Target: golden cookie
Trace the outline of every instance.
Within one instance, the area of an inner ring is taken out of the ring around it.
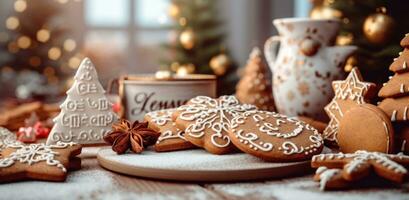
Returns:
[[[363,104],[361,105],[357,105],[348,110],[344,115],[339,124],[339,132],[337,136],[338,144],[342,152],[347,153],[352,153],[358,150],[363,150],[390,153],[393,151],[394,132],[391,122],[386,114],[382,110],[375,106],[370,104]]]
[[[309,125],[295,118],[290,118],[274,112],[262,111],[248,111],[241,115],[237,116],[232,120],[231,127],[229,131],[229,135],[233,144],[242,151],[263,159],[269,161],[292,161],[307,160],[311,158],[312,156],[321,152],[323,147],[323,139],[316,129]]]
[[[185,135],[186,139],[196,146],[201,147],[214,154],[223,154],[232,152],[237,150],[231,142],[227,132],[231,125],[231,119],[247,111],[256,109],[255,106],[247,104],[240,104],[238,100],[233,96],[221,96],[220,98],[216,99],[204,96],[198,96],[188,101],[188,103],[178,108],[177,109],[173,116],[177,125],[181,130],[185,130]]]
[[[165,110],[161,110],[147,113],[145,116],[145,121],[149,123],[148,127],[156,131],[161,133],[154,147],[156,151],[160,152],[171,151],[194,148],[195,146],[185,139],[183,131],[176,127],[176,124],[172,120],[172,115],[176,109],[167,109]]]

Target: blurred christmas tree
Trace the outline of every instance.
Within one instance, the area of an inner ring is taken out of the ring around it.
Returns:
[[[36,0],[37,1],[19,0],[13,0],[10,10],[14,10],[4,23],[6,32],[2,32],[2,55],[0,55],[0,66],[2,73],[15,74],[17,80],[24,76],[22,81],[14,81],[16,85],[16,96],[20,98],[30,98],[38,96],[44,97],[51,95],[57,95],[61,87],[65,82],[65,75],[72,72],[72,68],[77,67],[81,60],[80,57],[74,56],[77,44],[76,41],[68,37],[68,29],[64,23],[61,6],[72,2],[66,1]]]
[[[217,18],[217,1],[207,0],[172,0],[169,10],[169,16],[176,22],[171,33],[173,39],[168,43],[162,45],[169,56],[161,60],[161,66],[169,69],[179,75],[196,73],[205,74],[216,74],[222,83],[218,85],[224,85],[222,93],[232,93],[234,89],[235,77],[229,76],[230,72],[235,70],[227,53],[223,43],[224,37],[223,29],[220,27],[224,24]]]
[[[409,32],[409,20],[401,20],[409,17],[409,13],[402,8],[409,8],[409,2],[402,0],[311,0],[314,6],[310,14],[312,18],[319,19],[324,19],[333,18],[341,20],[342,26],[340,33],[336,41],[336,45],[355,45],[359,48],[355,55],[349,58],[345,67],[345,71],[349,71],[355,66],[359,67],[365,80],[377,83],[381,83],[387,80],[389,74],[388,67],[393,60],[402,49],[399,45],[400,38]]]

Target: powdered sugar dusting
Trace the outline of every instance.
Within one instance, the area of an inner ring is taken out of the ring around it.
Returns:
[[[220,184],[214,184],[206,186],[217,192],[224,194],[232,199],[269,199],[290,200],[294,199],[311,200],[367,200],[383,200],[387,199],[402,200],[407,200],[407,195],[400,189],[366,189],[358,188],[357,190],[335,191],[323,192],[319,190],[318,183],[313,181],[312,176],[304,176],[306,177],[292,178],[281,180],[264,182],[254,183]],[[409,186],[407,184],[403,187]]]

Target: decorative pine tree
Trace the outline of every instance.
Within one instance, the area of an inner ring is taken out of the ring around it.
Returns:
[[[81,63],[75,76],[73,85],[67,92],[67,98],[61,105],[61,112],[54,120],[55,124],[47,140],[47,144],[53,144],[58,141],[69,142],[74,142],[89,145],[104,143],[103,138],[111,129],[112,124],[117,120],[117,116],[112,110],[112,104],[105,95],[105,91],[99,81],[96,70],[89,58],[85,58]]]
[[[266,66],[262,59],[261,51],[257,48],[254,48],[251,53],[246,65],[243,76],[237,85],[236,90],[236,97],[239,99],[241,103],[252,104],[263,110],[275,111],[274,101],[273,99],[271,82],[268,76],[268,71]]]

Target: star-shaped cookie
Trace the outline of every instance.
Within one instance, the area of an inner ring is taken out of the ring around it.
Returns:
[[[216,154],[225,154],[236,150],[228,135],[228,131],[231,125],[231,120],[235,117],[247,111],[258,109],[254,105],[246,104],[240,104],[235,96],[222,96],[217,99],[204,96],[198,96],[188,101],[188,103],[178,108],[177,109],[173,116],[177,125],[180,129],[185,131],[185,138],[193,144],[199,147],[205,148],[208,152]]]
[[[404,166],[409,166],[409,156],[401,154],[388,154],[376,152],[371,152],[360,150],[354,153],[346,154],[342,153],[338,153],[322,154],[313,156],[311,164],[313,168],[323,167],[322,166],[332,169],[342,169],[340,171],[332,173],[340,173],[342,176],[342,178],[348,181],[356,181],[368,176],[369,174],[374,173],[379,176],[391,181],[398,183],[402,183],[405,177],[408,173]],[[335,174],[332,178],[336,178]],[[327,177],[328,179],[332,177]]]
[[[64,181],[66,178],[68,170],[73,170],[81,168],[81,159],[74,156],[81,154],[81,145],[70,143],[57,142],[55,145],[35,144],[26,145],[17,143],[8,145],[6,149],[1,152],[2,156],[0,160],[0,182],[10,182],[24,180],[34,180],[57,181]]]
[[[360,73],[357,68],[353,68],[345,80],[332,81],[332,85],[335,95],[331,102],[324,108],[326,112],[330,119],[330,121],[328,125],[325,129],[323,133],[324,139],[332,143],[337,143],[337,139],[336,136],[338,132],[339,122],[345,112],[353,106],[357,104],[361,104],[366,103],[367,99],[374,95],[374,90],[376,86],[374,83],[364,82]]]

